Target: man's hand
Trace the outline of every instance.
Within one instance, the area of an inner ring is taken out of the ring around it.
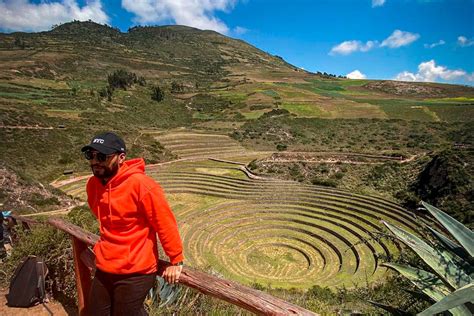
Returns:
[[[165,269],[163,273],[163,277],[167,283],[171,284],[178,283],[179,279],[182,269],[182,265],[170,265]]]

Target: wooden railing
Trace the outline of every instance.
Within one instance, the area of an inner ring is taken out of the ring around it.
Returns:
[[[254,313],[262,315],[315,315],[317,314],[258,290],[244,286],[235,282],[216,277],[209,274],[198,271],[190,267],[184,266],[179,281],[180,284],[193,288],[203,293],[231,303]],[[48,224],[69,234],[72,241],[76,283],[77,288],[79,316],[86,315],[86,309],[87,299],[91,285],[92,276],[95,270],[95,257],[91,247],[99,240],[98,236],[87,231],[60,218],[54,217],[49,218],[46,222],[39,222],[32,219],[16,215],[12,216],[17,222],[21,222],[24,228],[29,229],[31,225],[41,224]],[[159,260],[159,276],[170,263],[166,261]]]

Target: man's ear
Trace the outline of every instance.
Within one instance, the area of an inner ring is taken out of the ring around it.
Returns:
[[[118,157],[119,159],[119,163],[121,164],[125,161],[126,155],[125,153],[120,153]]]

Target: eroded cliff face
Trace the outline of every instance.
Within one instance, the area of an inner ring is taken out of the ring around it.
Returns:
[[[33,213],[43,211],[50,211],[69,207],[78,204],[78,201],[71,198],[60,191],[48,185],[44,185],[39,182],[20,175],[0,162],[0,210],[7,210],[12,211],[18,214],[27,213]]]
[[[421,199],[438,207],[468,225],[472,226],[473,222],[474,206],[474,182],[473,178],[474,172],[474,156],[472,150],[466,149],[449,149],[441,152],[434,156],[419,175],[418,179],[413,185],[413,190]]]

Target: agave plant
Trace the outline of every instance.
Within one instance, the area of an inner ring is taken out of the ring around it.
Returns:
[[[394,235],[398,239],[409,247],[430,267],[431,271],[427,271],[419,268],[392,263],[385,263],[384,266],[394,269],[409,280],[426,295],[436,302],[436,303],[417,315],[423,316],[436,314],[448,311],[453,315],[473,315],[474,291],[474,233],[462,224],[437,208],[427,203],[422,202],[423,207],[427,209],[452,236],[455,242],[433,228],[427,227],[433,236],[434,242],[428,242],[402,229],[385,222],[384,223]]]

